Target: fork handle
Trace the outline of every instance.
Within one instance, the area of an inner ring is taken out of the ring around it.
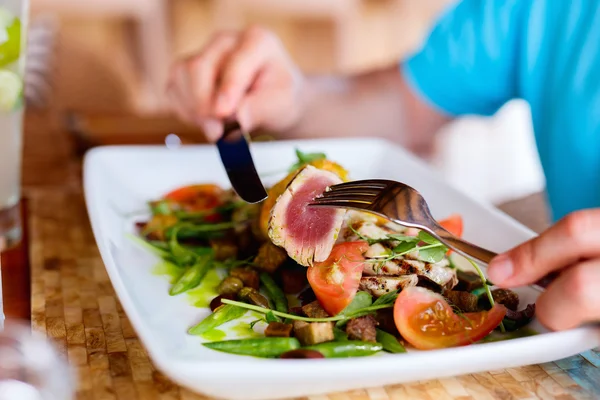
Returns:
[[[434,230],[434,232],[444,244],[461,255],[474,258],[486,264],[488,264],[497,254],[493,252],[466,241],[455,236],[440,226]]]

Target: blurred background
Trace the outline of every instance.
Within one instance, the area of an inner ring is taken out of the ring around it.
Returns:
[[[57,132],[69,132],[70,142],[81,152],[93,145],[123,143],[159,143],[170,132],[179,133],[186,143],[200,140],[193,128],[183,126],[168,115],[163,90],[167,71],[172,60],[197,51],[216,30],[242,27],[252,23],[259,23],[275,31],[281,38],[295,60],[308,73],[336,72],[351,73],[390,63],[407,56],[419,48],[433,22],[454,0],[109,0],[31,0],[32,26],[28,78],[32,83],[30,97],[34,99],[29,111],[37,116],[29,120],[55,127]],[[543,189],[544,182],[533,139],[528,106],[524,103],[516,101],[508,104],[493,118],[467,117],[455,122],[441,131],[429,161],[451,182],[470,194],[483,200],[498,203],[536,193]]]

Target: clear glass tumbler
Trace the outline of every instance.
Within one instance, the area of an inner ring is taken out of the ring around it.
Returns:
[[[28,19],[28,0],[0,0],[0,172],[0,250],[19,242],[21,237],[21,226],[19,209],[20,191],[24,102],[23,98],[24,86],[25,48]]]
[[[61,356],[54,345],[40,333],[32,332],[28,324],[11,322],[0,333],[0,400],[73,400],[75,388],[75,370],[68,365],[64,356]]]

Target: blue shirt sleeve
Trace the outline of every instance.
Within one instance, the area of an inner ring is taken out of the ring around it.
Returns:
[[[517,65],[519,51],[521,32],[526,22],[526,15],[531,0],[463,0],[455,7],[447,11],[434,28],[424,46],[419,52],[403,63],[401,67],[405,79],[415,92],[436,108],[447,114],[456,116],[466,114],[492,115],[507,101],[519,96]]]

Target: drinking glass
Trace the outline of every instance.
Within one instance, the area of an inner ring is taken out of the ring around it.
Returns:
[[[72,400],[74,397],[76,373],[67,363],[65,357],[60,355],[55,346],[40,333],[32,331],[28,324],[11,322],[0,333],[0,400]]]
[[[5,247],[9,247],[19,242],[21,235],[21,226],[19,209],[20,191],[23,113],[24,109],[23,92],[24,85],[25,49],[28,14],[28,0],[1,0],[0,5],[0,251]]]
[[[25,61],[24,52],[26,37],[28,14],[28,0],[0,0],[0,7],[0,274],[2,269],[1,260],[1,252],[19,242],[21,238],[21,227],[19,203],[20,197],[20,188],[22,141],[22,127],[24,103],[23,98],[23,81]],[[2,283],[0,278],[0,329],[2,329],[4,319],[2,295]]]

